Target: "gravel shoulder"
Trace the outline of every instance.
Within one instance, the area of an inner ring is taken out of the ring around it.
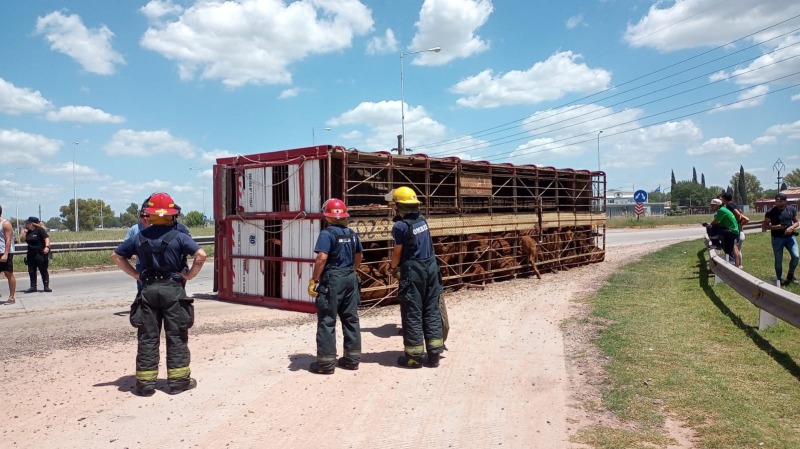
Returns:
[[[148,399],[131,395],[134,382],[135,332],[127,323],[128,301],[124,297],[1,313],[0,326],[5,342],[1,349],[4,415],[3,448],[168,447],[414,448],[419,447],[485,448],[490,446],[555,448],[582,447],[568,441],[580,427],[605,419],[601,412],[587,410],[586,404],[598,398],[603,366],[598,355],[592,352],[592,330],[576,325],[588,311],[583,300],[624,264],[670,243],[664,243],[608,248],[606,262],[561,272],[489,285],[483,290],[464,290],[448,295],[448,309],[452,328],[440,369],[407,370],[393,366],[402,349],[398,306],[373,309],[362,314],[363,361],[358,371],[337,370],[333,376],[313,375],[306,370],[314,356],[316,316],[209,300],[208,292],[188,289],[196,295],[196,326],[189,332],[193,375],[199,382],[198,388],[174,397],[166,394],[163,344],[159,391]]]

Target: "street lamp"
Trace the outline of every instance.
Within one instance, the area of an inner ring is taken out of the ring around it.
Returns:
[[[205,192],[206,184],[205,177],[202,173],[206,170],[203,168],[189,168],[190,171],[200,171],[202,180],[202,204],[203,212],[202,210],[203,218],[203,226],[205,226],[206,219],[205,198]],[[313,134],[313,127],[312,132]]]
[[[331,131],[331,128],[329,127],[326,127],[322,128],[312,128],[312,145],[315,145],[315,130],[320,129],[320,130]]]
[[[14,168],[14,182],[15,196],[16,210],[15,214],[16,218],[16,226],[17,236],[19,236],[20,229],[19,224],[18,196],[17,189],[18,181],[17,174],[17,170],[21,170],[30,169],[30,165],[25,167],[20,167]]]
[[[599,172],[601,168],[600,163],[600,134],[604,133],[603,132],[601,129],[597,134],[597,158],[598,166],[598,170]]]
[[[400,53],[400,72],[401,94],[401,137],[398,146],[398,155],[404,154],[405,143],[404,120],[405,107],[404,96],[404,90],[403,61],[405,55],[409,55],[426,52],[440,52],[442,47],[434,47],[429,49],[410,52]]]
[[[78,216],[77,190],[76,187],[75,162],[76,149],[80,142],[74,141],[73,152],[73,163],[72,167],[73,175],[73,182],[74,204],[74,212],[75,232],[78,232],[79,229],[78,224],[79,223]]]

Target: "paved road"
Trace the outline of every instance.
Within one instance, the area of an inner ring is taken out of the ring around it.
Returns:
[[[14,306],[0,306],[0,314],[23,307],[27,310],[33,310],[84,305],[88,303],[100,305],[130,303],[134,295],[135,281],[117,269],[108,269],[100,271],[88,271],[55,273],[51,275],[51,286],[55,292],[47,294],[40,292],[33,294],[17,293],[18,304]],[[704,231],[701,226],[693,227],[650,229],[614,229],[608,231],[606,245],[608,247],[644,244],[665,241],[683,241],[703,238]],[[187,285],[187,293],[191,296],[196,295],[201,298],[207,298],[213,295],[213,263],[209,261],[198,276]],[[28,287],[27,273],[17,273],[18,292]],[[6,280],[0,280],[0,290],[4,301],[8,296]]]

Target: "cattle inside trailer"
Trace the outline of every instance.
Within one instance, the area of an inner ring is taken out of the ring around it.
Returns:
[[[605,176],[604,172],[470,161],[453,158],[434,158],[419,154],[398,156],[387,152],[361,152],[333,146],[320,146],[218,159],[214,169],[214,215],[216,226],[215,288],[220,299],[314,313],[316,306],[305,290],[313,270],[315,240],[326,224],[321,212],[322,202],[331,197],[344,199],[350,214],[349,226],[359,234],[364,246],[364,258],[357,270],[362,283],[362,307],[395,302],[398,282],[385,273],[392,247],[391,234],[393,216],[384,196],[393,189],[405,185],[417,191],[422,211],[428,220],[446,290],[500,281],[541,272],[557,271],[605,259]]]

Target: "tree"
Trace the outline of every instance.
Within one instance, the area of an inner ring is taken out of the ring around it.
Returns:
[[[674,188],[671,192],[672,204],[687,207],[696,207],[700,206],[704,207],[708,205],[710,199],[719,193],[713,194],[707,189],[695,182],[689,181],[681,181],[676,183]]]
[[[696,170],[693,166],[692,182],[696,184],[698,183],[697,175]]]
[[[704,173],[701,173],[701,185],[704,187],[706,187],[705,176],[704,178]]]
[[[763,197],[763,190],[757,177],[749,173],[744,172],[744,174],[746,201],[750,198],[756,199]],[[735,173],[731,179],[730,184],[733,189],[733,194],[739,204],[743,206],[748,204],[752,206],[749,202],[742,201],[739,197],[741,194],[741,190],[738,185],[738,181],[741,173]]]
[[[56,229],[58,230],[62,230],[66,229],[66,225],[64,223],[60,218],[56,217],[51,217],[44,225],[48,228],[46,229],[52,230]]]
[[[764,190],[762,194],[762,198],[767,198],[771,199],[775,197],[779,192],[775,189],[767,189],[769,190]]]
[[[131,203],[124,213],[121,214],[118,222],[120,227],[130,227],[137,223],[139,219],[139,214],[140,206],[135,203]]]
[[[744,205],[749,204],[748,199],[747,191],[746,182],[741,182],[742,179],[746,179],[744,170],[742,165],[740,165],[739,180],[740,178],[739,187],[739,194],[740,200],[739,204]],[[759,185],[760,188],[760,182]]]
[[[676,184],[676,179],[674,173],[674,168],[671,172],[671,183],[670,190],[671,192],[674,188]]]
[[[196,211],[192,211],[185,215],[184,224],[188,227],[198,227],[204,224],[203,216],[201,212]]]
[[[783,191],[783,190],[787,190],[787,188],[788,188],[786,183],[784,182],[783,182],[780,187],[780,190]]]
[[[657,203],[666,202],[667,196],[667,195],[659,190],[654,190],[648,193],[648,202],[653,203]]]
[[[800,168],[796,168],[790,172],[785,175],[783,179],[786,184],[793,187],[800,187]]]
[[[110,217],[114,215],[113,211],[103,200],[78,198],[78,210],[79,230],[92,230],[100,226],[103,220],[106,216]],[[71,200],[69,204],[60,207],[60,216],[68,230],[74,230],[75,225],[74,204],[74,200]]]

